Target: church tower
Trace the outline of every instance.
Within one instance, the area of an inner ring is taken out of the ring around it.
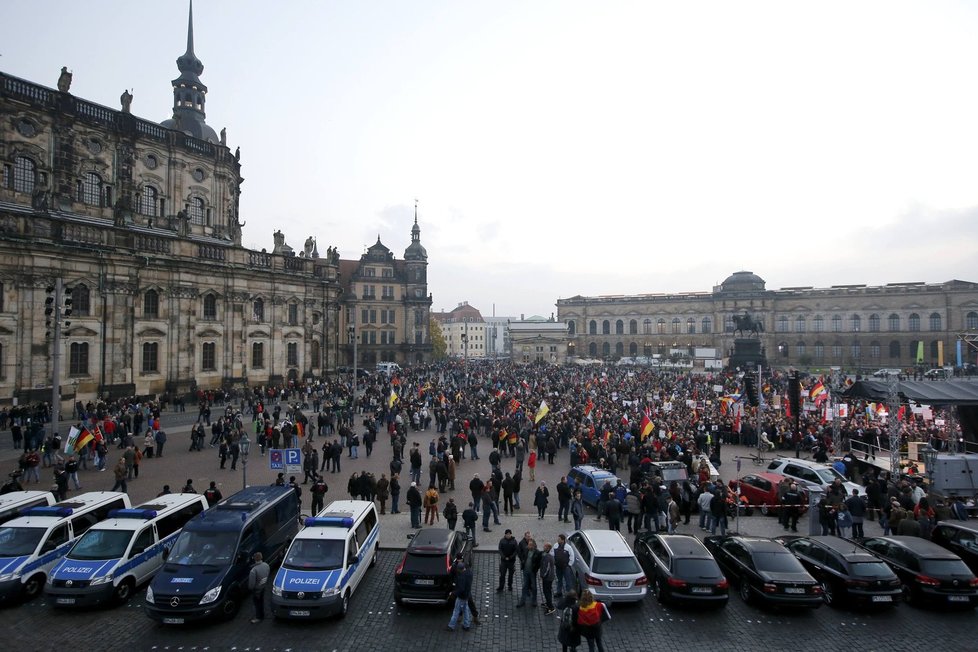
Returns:
[[[171,82],[174,96],[173,117],[162,122],[162,126],[182,132],[199,139],[218,144],[218,137],[214,130],[205,123],[205,106],[207,87],[201,82],[199,75],[203,72],[204,66],[194,53],[192,0],[191,0],[189,12],[187,42],[186,52],[176,60],[180,76]]]
[[[415,203],[414,223],[411,230],[411,242],[404,254],[404,261],[406,276],[406,291],[405,301],[409,318],[411,322],[409,331],[414,351],[419,352],[423,346],[430,350],[430,328],[429,324],[431,300],[427,286],[427,253],[420,240],[420,228],[418,222],[417,203]]]

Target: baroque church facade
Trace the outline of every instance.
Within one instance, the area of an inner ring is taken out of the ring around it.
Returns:
[[[747,312],[761,323],[759,335],[768,362],[776,366],[819,367],[838,366],[848,370],[872,372],[880,368],[932,367],[957,364],[957,350],[961,348],[962,362],[975,362],[975,349],[968,344],[978,332],[978,283],[955,280],[939,283],[893,283],[881,286],[842,285],[825,288],[797,287],[768,290],[763,279],[747,270],[732,274],[710,292],[574,297],[558,300],[558,320],[567,324],[569,356],[618,360],[623,357],[693,355],[696,349],[716,349],[718,357],[727,358],[734,343],[734,316]]]
[[[272,251],[244,249],[238,209],[242,178],[239,151],[230,151],[223,130],[219,135],[205,121],[206,86],[199,80],[204,66],[195,54],[191,12],[186,52],[177,59],[179,75],[173,82],[173,117],[157,124],[130,113],[131,94],[123,93],[119,111],[71,95],[71,74],[63,68],[56,90],[0,72],[0,398],[25,402],[50,400],[55,354],[60,354],[62,400],[172,393],[225,386],[277,384],[295,379],[323,376],[352,361],[353,344],[346,330],[365,309],[358,340],[361,362],[386,359],[404,363],[431,358],[428,323],[427,258],[416,219],[404,260],[397,260],[379,241],[358,261],[343,261],[331,246],[321,255],[311,236],[297,254],[276,231]],[[71,291],[71,314],[63,320],[61,341],[55,345],[46,323],[45,302],[57,278]]]

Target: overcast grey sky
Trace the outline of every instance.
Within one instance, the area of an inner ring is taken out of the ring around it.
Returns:
[[[280,227],[296,248],[310,235],[354,259],[379,237],[400,257],[408,243],[416,197],[436,311],[465,300],[489,315],[550,314],[557,298],[583,294],[707,291],[735,270],[748,269],[765,278],[769,287],[978,279],[978,85],[978,5],[973,2],[720,2],[434,1],[196,0],[195,51],[204,64],[208,122],[242,152],[244,244],[271,248],[272,232]],[[73,71],[72,94],[116,108],[123,88],[134,89],[133,113],[158,122],[171,116],[174,65],[186,42],[187,0],[29,1],[5,2],[1,70],[54,87],[62,65]]]

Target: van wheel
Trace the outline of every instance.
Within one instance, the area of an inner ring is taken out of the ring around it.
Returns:
[[[130,579],[126,579],[116,587],[114,596],[117,603],[122,604],[126,603],[130,598],[134,588],[133,581]]]
[[[29,601],[32,600],[40,595],[45,581],[45,576],[42,574],[37,574],[30,578],[24,585],[23,589],[25,600]]]
[[[229,596],[224,602],[221,607],[221,614],[226,618],[231,619],[236,615],[238,608],[238,602],[235,597]]]
[[[350,592],[346,591],[343,596],[341,604],[341,609],[339,613],[340,618],[344,618],[348,612],[350,597]]]
[[[378,552],[376,547],[375,546],[374,552],[369,565],[371,568],[375,566],[377,562],[378,556]]]

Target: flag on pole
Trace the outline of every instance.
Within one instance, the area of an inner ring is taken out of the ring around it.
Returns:
[[[594,408],[594,404],[591,398],[589,397],[585,406],[584,415],[585,417],[589,417],[588,416],[593,409]]]
[[[397,394],[392,388],[388,401],[388,409],[392,409],[393,407],[399,399]]]
[[[924,343],[921,339],[918,343],[916,355],[916,363],[921,364],[924,362]]]
[[[298,437],[303,437],[304,435],[304,427],[302,423],[303,422],[297,421],[295,424],[295,431]]]
[[[816,401],[822,396],[827,393],[827,391],[820,379],[813,386],[809,392],[809,396],[811,400]]]
[[[541,400],[541,404],[536,413],[534,419],[534,424],[538,423],[548,414],[550,409],[545,400]]]
[[[77,442],[81,433],[81,431],[75,426],[71,426],[64,444],[64,453],[69,454],[74,453]]]
[[[85,428],[81,433],[75,445],[75,452],[79,452],[89,445],[95,438],[93,434]]]
[[[511,414],[515,412],[521,408],[521,404],[516,398],[512,398],[509,404],[509,409]]]
[[[640,432],[640,440],[644,441],[648,435],[652,433],[654,429],[654,425],[651,420],[651,415],[648,407],[646,407],[641,421]]]
[[[786,397],[784,400],[785,417],[789,419],[793,418],[793,415],[791,411],[791,401]]]

